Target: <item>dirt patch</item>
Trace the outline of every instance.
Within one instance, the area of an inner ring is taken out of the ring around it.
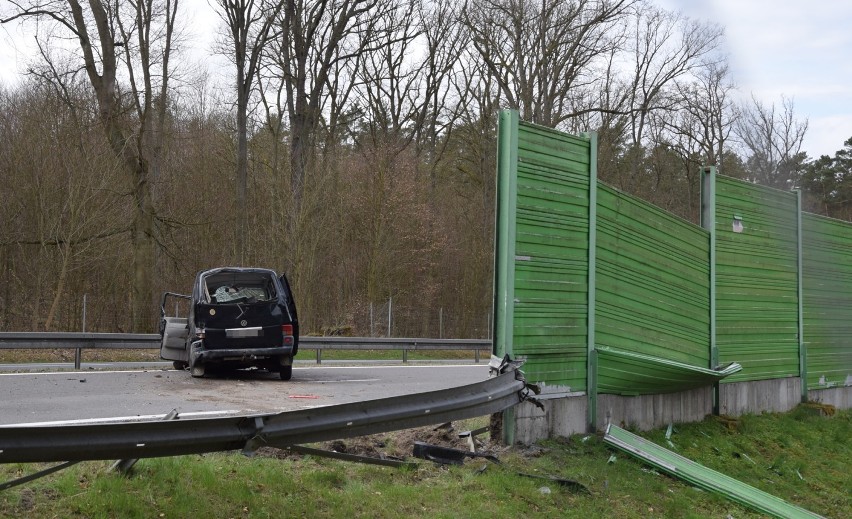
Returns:
[[[362,456],[385,459],[389,458],[398,459],[404,459],[411,458],[415,442],[419,442],[466,451],[470,449],[469,439],[458,436],[467,430],[459,431],[452,423],[438,426],[424,427],[386,433],[325,442],[313,446],[319,449]],[[486,433],[476,436],[473,440],[476,452],[493,454],[503,449],[489,440],[489,435]],[[257,450],[256,455],[281,459],[300,459],[301,455],[282,449],[266,447]]]
[[[36,496],[34,491],[30,488],[24,488],[21,492],[19,501],[18,505],[18,509],[23,512],[27,512],[32,510],[35,505]]]

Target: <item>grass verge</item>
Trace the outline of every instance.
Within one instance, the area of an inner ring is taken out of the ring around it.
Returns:
[[[657,473],[626,455],[609,450],[596,435],[549,440],[531,448],[494,449],[504,465],[495,465],[480,459],[466,461],[465,466],[443,467],[424,461],[414,470],[394,469],[270,451],[249,459],[234,452],[141,460],[129,477],[108,472],[109,462],[87,462],[40,480],[0,493],[0,516],[7,517],[425,517],[431,518],[600,517],[744,518],[759,515],[715,495],[689,487],[678,480]],[[700,423],[675,426],[670,440],[677,452],[707,466],[822,515],[837,518],[852,517],[852,441],[852,412],[846,410],[826,418],[804,405],[790,413],[745,416],[733,421],[710,418]],[[335,442],[335,449],[389,455],[409,454],[412,439],[436,443],[440,440],[430,428]],[[577,493],[555,483],[518,474],[551,475],[576,480],[588,487],[591,494]],[[42,465],[0,464],[0,481],[12,479],[38,470]],[[664,430],[655,430],[642,435],[667,446]],[[482,420],[455,424],[457,431],[481,426]]]

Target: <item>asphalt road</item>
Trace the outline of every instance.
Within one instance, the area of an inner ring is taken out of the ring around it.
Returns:
[[[184,417],[229,414],[249,414],[287,411],[444,389],[482,381],[488,376],[488,365],[439,365],[425,366],[294,367],[292,381],[280,381],[277,375],[256,371],[214,378],[193,379],[186,371],[162,370],[134,371],[96,371],[0,374],[0,425],[65,421],[91,422],[117,418],[121,421],[139,419],[154,419],[175,409]]]

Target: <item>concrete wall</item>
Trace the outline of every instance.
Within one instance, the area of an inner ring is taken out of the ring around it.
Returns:
[[[585,394],[581,395],[540,400],[545,407],[545,412],[530,403],[524,402],[515,407],[515,441],[526,445],[551,437],[563,437],[586,432],[587,399]]]
[[[751,413],[774,412],[786,412],[792,409],[801,402],[801,380],[798,376],[789,378],[773,379],[747,382],[727,383],[720,384],[720,392],[719,411],[721,415],[738,416]]]
[[[838,409],[848,409],[852,408],[852,386],[841,387],[813,390],[809,390],[809,400],[832,405]]]
[[[712,387],[706,387],[683,392],[664,394],[634,396],[630,397],[604,394],[598,395],[597,408],[597,420],[599,429],[604,429],[607,423],[613,423],[621,427],[630,427],[642,430],[647,430],[666,425],[670,423],[695,422],[703,420],[707,415],[712,413]]]
[[[712,412],[712,388],[708,387],[677,393],[628,397],[602,394],[598,395],[597,420],[599,429],[603,430],[608,422],[621,426],[645,430],[666,426],[670,423],[699,422]],[[524,444],[530,444],[545,438],[587,433],[586,415],[587,411],[587,397],[584,393],[565,397],[550,398],[541,401],[545,408],[545,412],[530,403],[524,402],[515,408],[515,441]],[[798,377],[791,378],[720,384],[720,414],[734,416],[767,412],[788,412],[801,402],[801,383]],[[852,409],[852,386],[808,391],[810,400],[832,405],[839,409]]]

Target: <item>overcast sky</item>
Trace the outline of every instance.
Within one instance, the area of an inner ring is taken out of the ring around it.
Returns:
[[[810,121],[804,149],[813,159],[823,154],[833,155],[852,134],[852,1],[845,0],[677,0],[655,0],[658,4],[673,10],[680,10],[692,17],[716,22],[725,27],[727,46],[734,81],[746,98],[751,92],[764,102],[780,104],[782,95],[793,99],[797,117]],[[26,47],[16,41],[26,40],[15,26],[5,26],[0,31],[0,82],[13,82],[18,72],[24,69],[28,58]],[[215,26],[215,17],[205,0],[184,0],[184,6],[195,15],[189,31]],[[206,41],[209,49],[209,38],[201,37],[196,39]]]
[[[658,4],[673,10],[680,10],[692,17],[713,21],[725,27],[727,46],[733,77],[740,91],[747,96],[751,93],[767,103],[774,102],[779,105],[782,95],[794,100],[796,116],[808,119],[809,127],[803,148],[813,159],[823,154],[834,155],[852,135],[852,0],[657,0]]]

